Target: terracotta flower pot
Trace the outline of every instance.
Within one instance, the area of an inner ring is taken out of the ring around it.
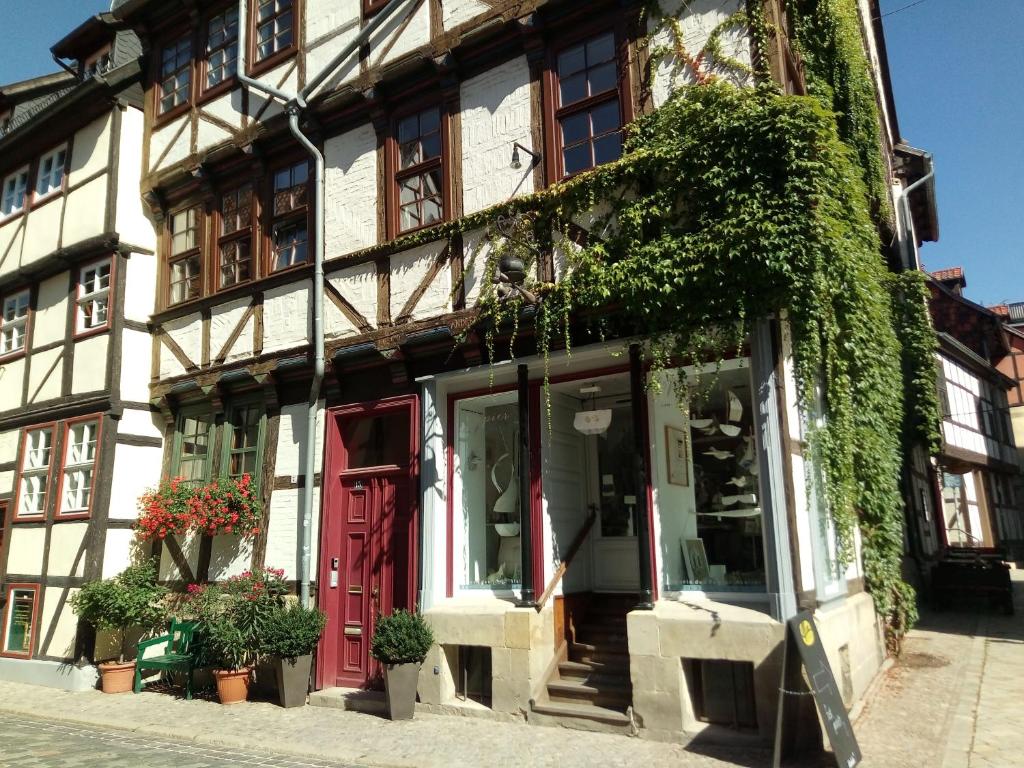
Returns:
[[[247,667],[236,670],[213,670],[220,702],[224,705],[245,702],[248,696],[251,673],[251,668]]]
[[[126,693],[132,691],[136,665],[134,661],[121,663],[117,662],[108,662],[99,664],[102,691],[109,694]]]

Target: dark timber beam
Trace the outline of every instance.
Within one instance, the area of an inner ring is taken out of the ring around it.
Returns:
[[[647,449],[645,437],[646,431],[644,422],[646,389],[644,383],[644,375],[641,348],[638,343],[632,343],[629,348],[630,364],[631,405],[633,424],[634,452],[633,456],[636,496],[637,534],[640,594],[640,601],[636,608],[649,610],[653,608],[653,600],[651,568],[651,538],[648,509],[648,481],[645,457]]]

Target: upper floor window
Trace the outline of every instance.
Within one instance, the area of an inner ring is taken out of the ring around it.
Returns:
[[[256,33],[255,62],[261,62],[283,50],[290,48],[294,43],[294,0],[257,0],[255,25]]]
[[[26,203],[28,184],[29,170],[27,166],[5,178],[3,185],[2,201],[0,201],[0,215],[7,217],[24,210]]]
[[[396,128],[397,154],[395,181],[397,188],[398,214],[397,233],[407,232],[445,219],[443,153],[444,135],[441,110],[436,106],[398,119]]]
[[[189,101],[191,86],[191,61],[192,53],[190,36],[186,35],[163,47],[161,58],[159,114],[164,114]]]
[[[109,257],[101,261],[83,267],[80,272],[77,301],[77,331],[82,332],[107,327],[109,323],[109,302],[112,261]]]
[[[27,289],[17,293],[3,298],[3,310],[0,316],[0,355],[6,355],[18,352],[24,349],[26,337],[30,302],[30,293]]]
[[[95,419],[67,424],[64,435],[64,457],[61,484],[62,490],[59,514],[63,516],[88,514],[91,508],[97,453],[99,421]]]
[[[18,504],[15,519],[32,519],[44,517],[49,486],[53,432],[53,427],[45,427],[25,431]]]
[[[569,176],[619,158],[622,151],[621,131],[623,120],[619,88],[619,59],[614,32],[606,32],[562,50],[556,56],[554,76],[555,118],[555,137],[558,147],[559,177]]]
[[[219,289],[249,281],[253,276],[252,253],[253,196],[251,185],[246,184],[221,196],[220,229],[218,244]]]
[[[60,147],[43,156],[40,160],[38,166],[35,195],[41,197],[60,190],[63,186],[67,153],[66,147]]]
[[[206,70],[205,88],[210,89],[234,77],[237,73],[238,47],[238,7],[231,7],[207,21],[205,62]]]
[[[248,473],[254,480],[258,480],[261,461],[262,436],[265,419],[265,410],[258,402],[250,402],[236,405],[230,409],[226,422],[226,429],[230,432],[225,442],[226,448],[226,463],[221,473],[237,480]]]
[[[202,483],[208,480],[210,472],[210,456],[214,426],[212,417],[209,413],[183,412],[177,416],[174,446],[171,465],[171,474],[175,477],[181,477],[189,483]]]
[[[199,207],[191,207],[172,214],[169,220],[170,241],[169,284],[168,304],[175,304],[200,296],[202,292],[202,260],[200,247],[201,237],[200,227],[201,213]]]
[[[271,239],[272,248],[271,259],[271,272],[306,262],[308,257],[308,231],[307,212],[308,162],[304,161],[277,171],[274,176],[273,185],[272,222]]]

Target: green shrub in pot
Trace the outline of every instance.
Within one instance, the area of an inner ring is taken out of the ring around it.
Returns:
[[[412,719],[414,711],[419,668],[434,643],[434,637],[431,629],[421,615],[398,609],[392,615],[378,618],[371,644],[370,654],[383,665],[388,707],[391,720]]]
[[[280,704],[287,708],[304,705],[309,688],[310,673],[313,656],[328,618],[317,608],[306,608],[297,603],[276,608],[267,618],[262,631],[262,652],[272,658]]]

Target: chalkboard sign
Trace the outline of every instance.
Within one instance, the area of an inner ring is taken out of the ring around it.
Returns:
[[[785,696],[797,696],[808,692],[792,690],[793,682],[803,680],[794,666],[798,659],[806,673],[805,684],[810,686],[809,694],[813,696],[839,768],[853,768],[861,762],[862,756],[842,699],[811,613],[802,611],[787,621],[787,627],[780,692],[780,701],[776,734],[775,765],[780,765],[784,705]]]

